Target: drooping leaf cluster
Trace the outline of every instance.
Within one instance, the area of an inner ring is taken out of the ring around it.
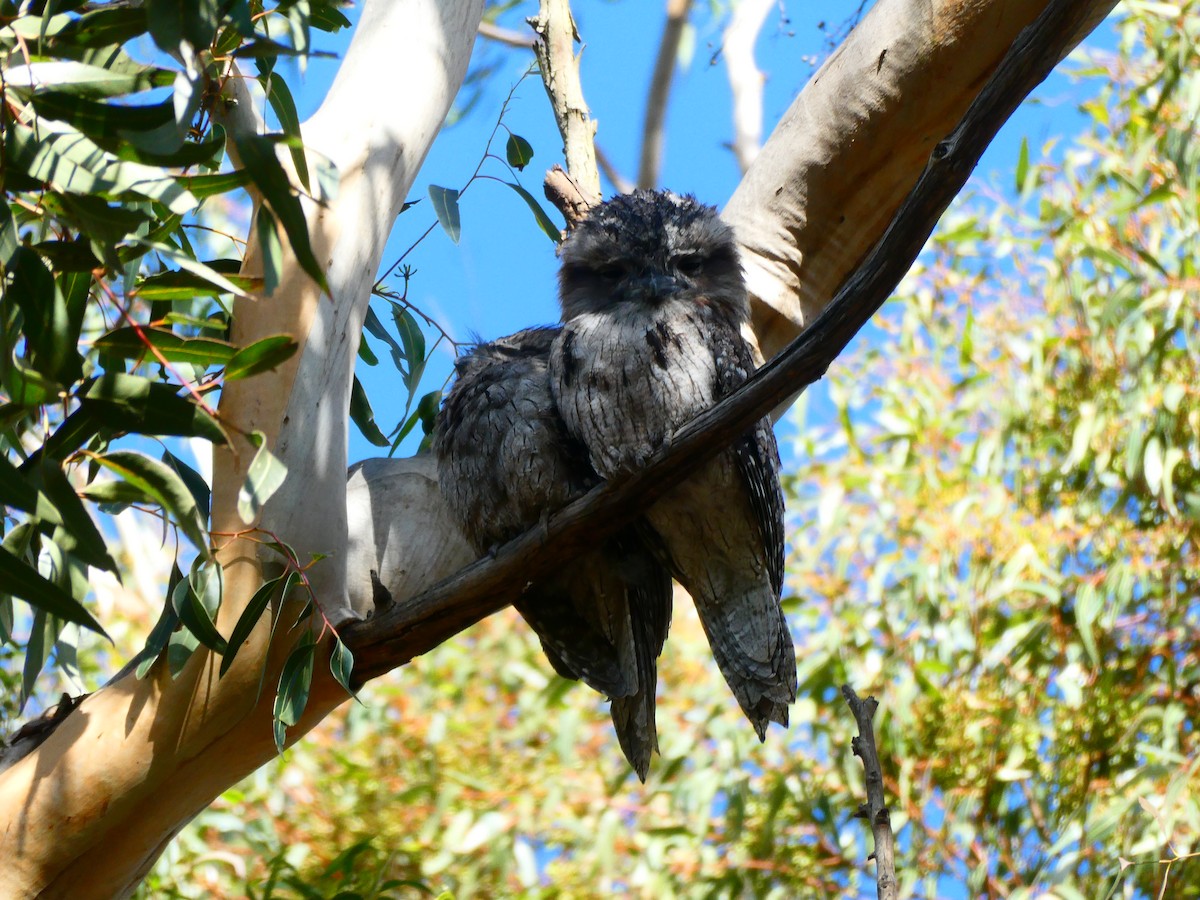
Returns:
[[[239,347],[228,339],[232,297],[269,287],[278,273],[268,264],[262,281],[241,275],[234,236],[213,231],[209,210],[248,186],[262,198],[256,226],[278,258],[283,239],[312,278],[324,283],[310,246],[298,196],[312,187],[314,175],[300,145],[295,103],[275,67],[280,59],[310,55],[313,30],[334,31],[349,24],[333,0],[206,0],[197,4],[152,0],[104,4],[67,0],[15,4],[6,0],[0,6],[0,157],[6,202],[0,210],[0,500],[4,505],[0,554],[0,642],[14,641],[15,597],[34,610],[22,684],[25,696],[66,622],[102,631],[86,604],[89,568],[116,571],[95,513],[113,513],[131,504],[156,510],[191,541],[201,561],[208,555],[208,487],[200,475],[155,438],[196,438],[222,444],[230,435],[215,412],[221,384],[271,369],[292,355],[297,344],[284,334]],[[177,577],[153,646],[161,650],[180,617],[191,642],[215,643],[210,615],[219,595],[210,568]],[[255,76],[282,129],[266,136],[225,126],[238,115],[230,81]],[[259,503],[279,473],[268,465],[245,489]]]
[[[429,316],[410,304],[407,298],[410,279],[416,271],[404,260],[436,227],[432,225],[393,263],[375,286],[374,295],[386,301],[395,337],[373,309],[368,309],[358,353],[359,360],[369,366],[376,366],[379,360],[367,339],[368,335],[384,344],[408,394],[408,401],[400,420],[391,433],[385,435],[377,424],[365,390],[357,377],[353,380],[350,413],[352,420],[369,442],[379,447],[388,447],[391,456],[420,423],[422,430],[421,450],[428,449],[442,394],[441,388],[424,393],[414,405],[414,399],[429,359],[443,341],[450,341],[448,334]],[[529,141],[509,129],[504,120],[517,88],[532,70],[528,70],[512,87],[502,104],[496,123],[475,169],[459,189],[429,184],[428,197],[438,225],[449,239],[458,244],[462,231],[461,198],[476,181],[496,182],[509,188],[523,200],[541,231],[556,244],[562,240],[562,232],[538,200],[519,182],[519,173],[533,160],[534,150]],[[440,333],[432,346],[427,346],[421,322]],[[503,158],[492,149],[502,129],[507,135]],[[403,289],[399,291],[382,286],[392,274],[403,281]],[[505,175],[497,176],[483,171],[490,164],[490,169],[501,168]],[[403,211],[420,201],[409,201]]]

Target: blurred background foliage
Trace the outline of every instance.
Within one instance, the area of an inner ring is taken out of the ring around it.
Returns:
[[[839,422],[805,422],[799,405],[798,468],[788,476],[792,530],[788,609],[797,642],[801,688],[790,728],[757,745],[716,674],[688,601],[679,602],[662,666],[659,724],[663,750],[643,788],[628,772],[595,696],[552,676],[533,638],[514,614],[499,615],[373,686],[289,754],[225,795],[182,834],[148,880],[144,896],[503,896],[874,896],[870,835],[852,814],[863,796],[860,764],[849,753],[852,723],[836,689],[845,681],[881,700],[878,729],[896,831],[903,896],[1017,898],[1196,897],[1200,889],[1200,784],[1195,723],[1200,702],[1200,282],[1195,261],[1200,243],[1200,18],[1192,4],[1129,4],[1115,53],[1094,53],[1078,72],[1100,86],[1085,108],[1091,126],[1070,143],[1023,151],[1010,191],[977,186],[948,215],[921,261],[855,352],[829,372]]]
[[[596,695],[553,676],[529,630],[509,610],[370,686],[283,757],[226,793],[178,836],[140,889],[143,897],[673,896],[842,898],[875,895],[870,834],[852,814],[864,796],[859,762],[849,754],[853,725],[836,688],[845,681],[882,702],[876,726],[896,831],[903,896],[930,898],[1200,897],[1200,784],[1195,723],[1200,695],[1200,328],[1200,185],[1200,18],[1194,3],[1127,3],[1116,53],[1093,52],[1078,74],[1097,83],[1087,130],[1072,141],[1023,152],[1010,189],[978,184],[947,216],[921,261],[853,353],[829,371],[837,421],[805,422],[803,400],[796,410],[798,466],[788,477],[792,540],[787,608],[797,642],[801,687],[791,726],[758,745],[716,672],[689,602],[681,597],[661,667],[658,721],[662,750],[644,787],[627,770]],[[125,512],[117,545],[124,585],[97,580],[95,613],[116,640],[148,630],[147,610],[160,608],[168,561],[136,550],[160,544],[162,526]],[[0,699],[9,718],[20,689],[20,647],[0,644]],[[81,647],[76,664],[86,681],[112,671],[112,659],[94,643]],[[58,659],[42,683],[47,694],[68,676]]]

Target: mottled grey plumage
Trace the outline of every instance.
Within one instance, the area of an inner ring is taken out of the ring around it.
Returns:
[[[732,232],[709,206],[666,192],[636,191],[596,207],[563,246],[560,291],[564,325],[551,350],[551,385],[567,431],[586,447],[591,464],[599,474],[609,479],[641,466],[677,429],[742,383],[753,368],[752,351],[739,330],[748,317],[748,301]],[[770,720],[786,725],[797,685],[794,649],[780,605],[783,569],[783,500],[778,478],[778,453],[770,421],[764,418],[753,430],[652,507],[645,517],[660,537],[674,575],[692,595],[719,667],[761,739]]]
[[[440,484],[469,541],[483,554],[522,533],[599,482],[582,446],[567,434],[551,397],[547,359],[557,328],[530,329],[478,347],[457,361],[457,378],[440,413],[434,435]],[[657,659],[666,636],[671,608],[671,575],[645,545],[646,526],[640,522],[617,533],[598,550],[575,561],[564,572],[531,587],[515,605],[540,638],[547,658],[565,678],[580,679],[612,699],[611,714],[621,745],[634,770],[644,781],[657,740],[654,717]]]

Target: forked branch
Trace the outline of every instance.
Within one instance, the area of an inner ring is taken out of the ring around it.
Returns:
[[[809,328],[730,396],[692,421],[643,469],[622,482],[604,484],[548,518],[547,522],[415,597],[403,601],[370,620],[348,625],[342,635],[356,657],[356,679],[363,682],[431,649],[455,633],[511,603],[531,581],[564,564],[624,524],[752,426],[754,422],[821,377],[851,339],[887,299],[915,259],[944,210],[961,189],[988,144],[1019,104],[1077,41],[1081,30],[1093,20],[1094,6],[1084,0],[1052,0],[1035,21],[1020,34],[954,131],[938,144],[925,169],[879,241]]]

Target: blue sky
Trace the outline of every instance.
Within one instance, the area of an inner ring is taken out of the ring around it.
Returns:
[[[415,270],[408,299],[442,324],[454,339],[492,338],[556,319],[554,250],[518,195],[496,181],[478,180],[461,199],[462,237],[457,245],[437,228],[405,259]],[[428,196],[429,185],[462,188],[480,160],[506,95],[516,85],[503,125],[530,141],[536,154],[519,179],[539,199],[544,170],[561,159],[561,143],[539,78],[522,78],[532,55],[479,40],[472,65],[494,64],[471,111],[438,137],[409,197],[420,201],[399,218],[384,257],[385,266],[396,260],[435,220]],[[575,14],[584,43],[582,75],[584,92],[598,125],[597,142],[621,173],[631,180],[636,168],[645,99],[660,35],[665,4],[606,0],[577,2]],[[712,17],[708,4],[697,4],[688,57],[678,66],[668,114],[662,185],[721,206],[741,177],[727,144],[731,134],[730,101],[725,65],[717,52],[724,19]],[[770,15],[757,44],[759,67],[768,74],[764,95],[764,133],[768,132],[832,47],[830,33],[841,29],[846,5],[788,1]],[[1028,137],[1032,155],[1050,138],[1070,135],[1084,123],[1076,107],[1088,92],[1059,70],[1019,110],[985,155],[973,179],[1008,194],[1022,137]],[[358,366],[382,429],[389,432],[403,414],[405,395],[381,347],[379,367]],[[336,69],[337,60],[313,60],[302,78],[290,73],[302,119],[317,108]],[[439,387],[450,372],[452,349],[444,345],[430,362],[419,392]],[[831,410],[818,386],[809,402],[808,421],[818,423]],[[537,5],[529,1],[506,13],[502,23],[516,30]],[[350,460],[381,454],[351,429]],[[348,44],[348,34],[318,37],[317,46],[340,55]],[[508,180],[510,175],[499,162],[488,161],[482,172]],[[1090,41],[1112,47],[1112,30],[1105,24]],[[506,133],[502,128],[491,150],[502,157]],[[411,453],[416,447],[411,438],[400,452]]]

